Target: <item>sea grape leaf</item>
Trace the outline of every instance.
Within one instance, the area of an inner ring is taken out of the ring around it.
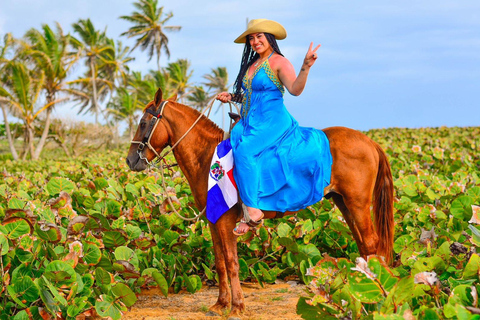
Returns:
[[[303,319],[310,320],[336,319],[336,317],[334,317],[325,313],[319,306],[314,306],[306,302],[308,298],[302,297],[300,297],[297,303],[296,309],[296,313],[302,317]]]
[[[155,270],[152,274],[152,276],[159,287],[162,293],[165,297],[168,297],[168,285],[166,280],[164,276],[160,272],[156,271]]]
[[[281,237],[278,239],[278,243],[283,246],[286,247],[287,250],[292,252],[295,253],[299,251],[299,249],[297,243],[292,239],[288,237]]]
[[[58,260],[56,260],[49,263],[45,269],[44,275],[49,281],[54,283],[58,287],[64,286],[69,287],[76,281],[76,273],[72,266],[65,262]]]
[[[250,275],[250,274],[247,262],[242,258],[240,258],[238,259],[239,265],[239,276],[240,280],[244,280],[248,278]]]
[[[348,280],[351,288],[351,292],[354,297],[364,303],[370,304],[375,303],[382,301],[384,297],[383,292],[379,285],[373,280],[369,278],[364,274],[359,272],[353,272],[348,275]]]
[[[33,281],[31,277],[27,276],[24,276],[11,284],[12,287],[15,291],[17,297],[21,297],[22,300],[26,300],[28,302],[32,302],[36,301],[39,297],[39,290]]]
[[[87,304],[87,301],[88,297],[84,296],[79,296],[81,297],[76,297],[69,305],[68,309],[67,310],[67,315],[71,317],[75,317],[79,315],[84,309]]]
[[[113,199],[107,199],[107,204],[106,202],[107,208],[107,214],[115,217],[119,217],[121,213],[121,203]]]
[[[47,183],[46,188],[47,191],[49,195],[54,196],[58,194],[62,191],[68,193],[72,192],[75,188],[75,186],[72,181],[69,180],[65,178],[59,177],[54,177]]]
[[[180,236],[178,232],[169,230],[166,230],[163,235],[163,239],[167,242],[166,243],[170,245],[173,242],[177,240]]]
[[[118,320],[121,319],[122,311],[124,312],[127,310],[126,307],[117,302],[115,298],[105,294],[100,296],[101,301],[96,301],[95,305],[95,309],[100,316],[105,317],[109,317],[114,320]]]
[[[8,201],[8,209],[24,209],[26,204],[25,201],[21,200],[17,198],[13,198]]]
[[[123,260],[127,261],[133,265],[136,269],[138,269],[139,263],[138,257],[137,256],[133,250],[125,246],[121,246],[121,247],[116,248],[114,253],[116,261],[117,260]]]
[[[124,260],[118,260],[113,263],[113,269],[118,272],[121,273],[124,278],[139,278],[140,274],[136,271],[134,266],[129,262]]]
[[[62,238],[62,235],[60,230],[56,224],[50,223],[38,222],[35,226],[35,231],[39,238],[48,241],[55,243],[59,242]]]
[[[86,243],[84,246],[84,254],[83,259],[89,266],[93,266],[98,264],[100,262],[101,258],[101,252],[99,248],[95,245],[94,244]]]
[[[128,240],[127,236],[122,233],[118,231],[105,231],[104,233],[103,242],[106,248],[112,248],[119,247],[125,244]]]
[[[112,275],[103,268],[101,267],[97,267],[95,270],[95,280],[98,285],[107,285],[111,284],[114,280]]]
[[[22,308],[26,308],[27,306],[19,299],[17,294],[13,286],[14,285],[7,285],[6,287],[8,294],[13,301]]]
[[[130,239],[136,239],[140,237],[142,232],[142,230],[137,226],[131,224],[127,224],[125,230]]]
[[[116,285],[112,287],[112,293],[118,298],[128,307],[132,306],[137,300],[135,293],[126,285],[122,283],[117,283]]]
[[[372,272],[373,272],[385,291],[389,292],[398,281],[399,279],[395,277],[388,267],[385,262],[376,257],[371,257],[368,261],[368,266]]]
[[[82,232],[90,218],[86,216],[82,215],[81,215],[74,217],[69,223],[67,229],[67,234],[70,235],[74,235],[78,234]]]
[[[17,217],[13,217],[5,220],[2,223],[6,231],[5,235],[10,239],[14,240],[26,234],[31,234],[32,230],[31,226],[25,219]]]
[[[0,234],[0,256],[2,256],[8,253],[9,251],[9,245],[8,240],[4,234]]]
[[[94,180],[94,183],[97,191],[101,190],[108,187],[109,184],[108,183],[106,179],[104,178],[99,177]]]
[[[56,302],[63,306],[66,306],[68,303],[65,298],[61,295],[60,294],[55,286],[53,286],[51,282],[44,276],[42,274],[42,277],[41,277],[47,287],[53,296]]]
[[[472,210],[471,205],[474,204],[473,201],[472,197],[465,195],[463,195],[454,200],[451,205],[450,209],[450,213],[456,218],[462,220],[469,220],[472,215]]]
[[[183,278],[188,292],[192,293],[192,294],[196,292],[196,288],[197,286],[196,282],[197,280],[194,276],[190,276],[190,277],[185,274],[183,274]]]
[[[299,246],[301,252],[302,252],[308,256],[310,258],[319,257],[321,256],[320,252],[317,247],[313,244],[306,244],[308,245],[303,245]]]

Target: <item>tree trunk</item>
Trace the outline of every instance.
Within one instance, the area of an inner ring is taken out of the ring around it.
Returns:
[[[5,127],[7,137],[11,153],[14,160],[17,161],[19,158],[14,145],[14,141],[11,134],[9,125],[8,118],[5,108],[6,107],[2,104],[1,106],[3,114]]]
[[[34,153],[32,155],[32,159],[34,160],[38,160],[45,144],[48,135],[50,123],[50,118],[52,107],[49,107],[46,112],[46,118],[44,126],[44,130],[43,130],[41,138],[36,148]],[[48,104],[49,100],[47,97],[47,102]]]
[[[32,159],[34,154],[33,137],[33,131],[31,127],[31,124],[27,122],[25,122],[26,132],[26,139],[27,147],[26,151],[23,156],[23,160],[26,160],[27,156],[27,155],[29,152]]]
[[[50,137],[54,140],[54,141],[60,145],[60,146],[64,151],[67,157],[71,157],[70,153],[65,143],[65,141],[58,136],[56,135]]]
[[[94,67],[94,59],[93,56],[90,60],[91,76],[92,85],[93,95],[93,101],[92,101],[94,109],[95,115],[95,124],[98,124],[98,114],[99,110],[97,102],[97,97],[96,78],[96,73]]]
[[[131,118],[129,121],[129,129],[130,141],[133,141],[134,135],[135,134],[134,129],[133,121]]]

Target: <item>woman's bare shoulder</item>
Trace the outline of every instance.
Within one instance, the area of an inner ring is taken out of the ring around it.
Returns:
[[[270,66],[271,64],[272,69],[277,70],[282,69],[282,68],[287,66],[291,66],[291,64],[289,60],[283,56],[278,54],[274,54],[269,60]]]

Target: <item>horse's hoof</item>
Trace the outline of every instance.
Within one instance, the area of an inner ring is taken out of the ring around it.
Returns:
[[[215,312],[210,310],[211,311],[208,311],[205,315],[210,317],[214,317],[221,316],[221,315]]]

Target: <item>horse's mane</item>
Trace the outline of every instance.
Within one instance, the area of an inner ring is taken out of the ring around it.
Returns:
[[[204,115],[203,114],[199,122],[195,125],[202,129],[203,133],[209,137],[214,138],[223,137],[224,131],[216,124],[211,120]],[[188,106],[174,101],[169,101],[168,106],[173,106],[178,109],[183,113],[189,115],[192,119],[196,120],[201,114],[199,111]],[[154,105],[153,101],[146,105],[143,111],[144,113],[148,109]]]

